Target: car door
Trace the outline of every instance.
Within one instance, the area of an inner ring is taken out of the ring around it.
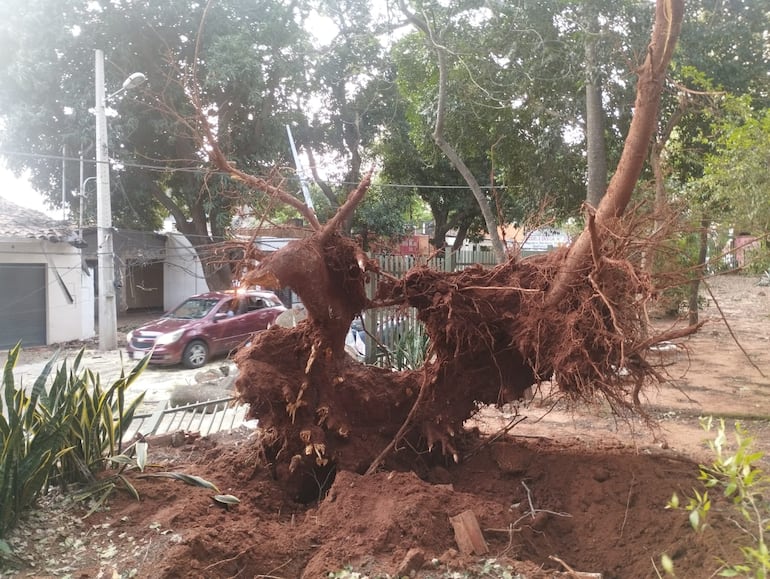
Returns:
[[[221,353],[229,351],[239,344],[240,338],[244,331],[243,328],[244,322],[243,315],[245,311],[245,307],[242,299],[234,298],[222,303],[215,314],[213,322],[207,330],[214,353]]]
[[[267,329],[276,316],[271,303],[261,296],[248,296],[247,303],[247,311],[245,315],[246,323],[244,327],[246,336],[243,337],[249,338],[253,333]]]
[[[249,341],[253,333],[258,330],[265,329],[268,324],[264,313],[260,311],[266,306],[266,302],[260,298],[248,295],[242,295],[238,297],[238,306],[234,316],[227,320],[229,327],[227,346],[228,351],[234,349]]]

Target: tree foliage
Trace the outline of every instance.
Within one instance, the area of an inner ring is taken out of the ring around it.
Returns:
[[[211,172],[192,98],[205,111],[224,155],[244,171],[264,176],[293,165],[285,132],[288,124],[330,210],[336,209],[370,166],[381,167],[383,178],[407,187],[384,189],[378,203],[367,204],[346,225],[347,230],[388,232],[397,207],[410,207],[409,197],[419,197],[431,208],[436,224],[434,244],[441,246],[447,230],[457,229],[459,238],[487,228],[467,189],[445,188],[468,185],[437,147],[432,135],[437,107],[438,69],[433,45],[405,23],[403,12],[390,5],[390,12],[362,0],[219,0],[215,2],[120,0],[108,2],[29,0],[21,10],[6,3],[0,7],[0,102],[3,110],[0,149],[16,171],[30,170],[34,187],[60,202],[63,149],[67,155],[65,188],[74,207],[81,180],[78,155],[85,155],[85,178],[93,175],[93,49],[105,50],[108,93],[117,89],[128,74],[141,70],[150,80],[138,93],[123,94],[110,101],[110,152],[114,161],[112,203],[116,226],[154,230],[169,213],[209,263],[209,249],[225,237],[232,218],[244,204],[282,218],[263,193]],[[570,3],[557,0],[530,3],[413,1],[411,10],[431,23],[447,59],[444,136],[470,170],[500,221],[521,221],[546,205],[555,218],[574,213],[585,196],[586,42],[597,31],[588,26],[591,17],[600,25],[595,49],[610,173],[616,165],[631,117],[633,76],[644,57],[651,16],[647,6],[631,2]],[[762,111],[768,95],[767,12],[757,0],[698,1],[690,6],[662,112],[665,121],[681,106],[683,90],[752,95],[752,107]],[[679,184],[703,175],[705,153],[713,151],[712,113],[720,103],[711,95],[681,117],[667,159]],[[210,286],[228,282],[229,270],[210,263]],[[86,214],[94,209],[93,194],[87,189]],[[289,170],[286,182],[296,195],[299,189]]]
[[[722,217],[738,230],[763,233],[770,230],[770,173],[768,169],[768,152],[770,148],[770,111],[753,111],[748,98],[730,99],[726,105],[729,112],[716,126],[716,136],[713,153],[705,158],[704,178],[700,182],[724,211]]]
[[[131,72],[142,71],[149,81],[137,95],[124,94],[108,102],[113,111],[109,123],[111,157],[116,165],[112,195],[116,225],[153,230],[169,212],[202,256],[210,287],[229,284],[229,269],[213,262],[206,250],[224,237],[224,229],[239,199],[238,187],[206,171],[207,163],[189,99],[192,87],[217,128],[222,147],[241,165],[259,173],[280,162],[286,153],[283,124],[298,117],[294,96],[303,91],[305,35],[291,3],[228,1],[203,4],[174,0],[160,4],[147,1],[97,3],[81,1],[63,4],[50,0],[31,0],[24,10],[12,11],[6,4],[1,33],[8,57],[0,71],[0,100],[4,105],[3,150],[21,149],[24,155],[10,156],[9,163],[15,169],[30,168],[34,186],[54,198],[60,189],[62,171],[58,157],[62,150],[72,159],[82,153],[89,161],[85,177],[93,172],[93,51],[101,47],[107,56],[106,76],[107,92],[114,92]],[[81,181],[76,161],[67,162],[65,188],[72,202]]]

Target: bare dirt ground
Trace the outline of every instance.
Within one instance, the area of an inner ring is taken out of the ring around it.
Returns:
[[[484,443],[476,436],[466,435],[460,464],[426,462],[418,472],[379,472],[371,476],[339,471],[328,495],[303,504],[286,495],[259,464],[256,448],[248,430],[222,434],[177,448],[150,448],[151,472],[174,471],[201,476],[241,502],[226,509],[212,499],[214,491],[185,484],[178,480],[127,474],[142,498],[137,502],[124,493],[114,494],[107,509],[90,514],[55,495],[46,497],[9,538],[24,567],[2,574],[9,577],[324,577],[347,566],[375,578],[413,573],[419,577],[504,577],[504,568],[521,577],[581,577],[577,572],[601,574],[605,578],[655,578],[662,552],[672,556],[679,577],[710,577],[719,567],[718,557],[738,561],[738,546],[745,542],[722,502],[715,501],[712,526],[698,537],[690,530],[685,514],[664,509],[673,491],[683,495],[696,486],[697,462],[710,459],[699,416],[725,417],[730,428],[737,419],[755,437],[759,450],[770,444],[770,352],[770,288],[759,286],[757,277],[725,276],[708,280],[717,302],[705,291],[702,314],[710,323],[666,356],[671,382],[646,390],[645,408],[658,425],[650,430],[642,420],[615,418],[606,404],[575,408],[550,401],[544,388],[525,408],[483,409],[467,428],[493,434],[514,420],[526,417],[506,435]],[[489,553],[482,555],[460,553],[450,518],[470,509],[478,519]],[[716,302],[727,319],[722,321]]]

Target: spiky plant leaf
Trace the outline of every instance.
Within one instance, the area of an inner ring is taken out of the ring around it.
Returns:
[[[240,500],[236,497],[232,495],[228,494],[217,494],[212,498],[216,501],[223,504],[230,505],[240,504]]]
[[[140,470],[143,472],[147,463],[148,451],[148,443],[143,440],[137,442],[135,446],[136,452],[136,463]]]
[[[138,476],[145,477],[150,477],[169,478],[176,479],[191,485],[210,489],[219,494],[220,492],[216,485],[198,476],[177,472],[161,472],[157,473],[146,473]]]

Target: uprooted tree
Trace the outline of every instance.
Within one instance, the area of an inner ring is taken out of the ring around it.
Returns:
[[[646,57],[639,69],[635,113],[620,163],[598,208],[587,207],[587,227],[569,249],[524,260],[515,255],[492,269],[477,267],[450,274],[416,266],[401,280],[380,272],[353,240],[341,236],[340,227],[364,197],[371,175],[367,176],[332,219],[322,226],[311,210],[280,187],[240,171],[226,160],[209,129],[207,140],[215,168],[298,209],[316,232],[311,237],[293,242],[263,259],[243,280],[248,284],[292,288],[300,297],[309,316],[294,328],[274,327],[262,333],[235,357],[240,373],[236,386],[241,400],[250,404],[250,413],[260,420],[263,459],[296,495],[313,499],[338,468],[368,473],[381,466],[412,466],[430,454],[461,460],[463,424],[483,404],[500,404],[518,399],[534,384],[550,379],[559,391],[577,401],[603,396],[617,409],[638,409],[640,389],[650,381],[663,379],[645,355],[651,345],[696,331],[696,326],[654,334],[647,326],[644,310],[652,295],[649,280],[631,255],[643,243],[628,231],[623,215],[644,163],[656,121],[659,99],[668,65],[678,37],[683,13],[683,0],[657,0],[654,28]],[[416,370],[398,372],[360,364],[345,353],[345,337],[353,319],[365,309],[385,305],[415,307],[430,339],[425,364]],[[373,275],[378,283],[375,297],[368,298],[364,286]]]

